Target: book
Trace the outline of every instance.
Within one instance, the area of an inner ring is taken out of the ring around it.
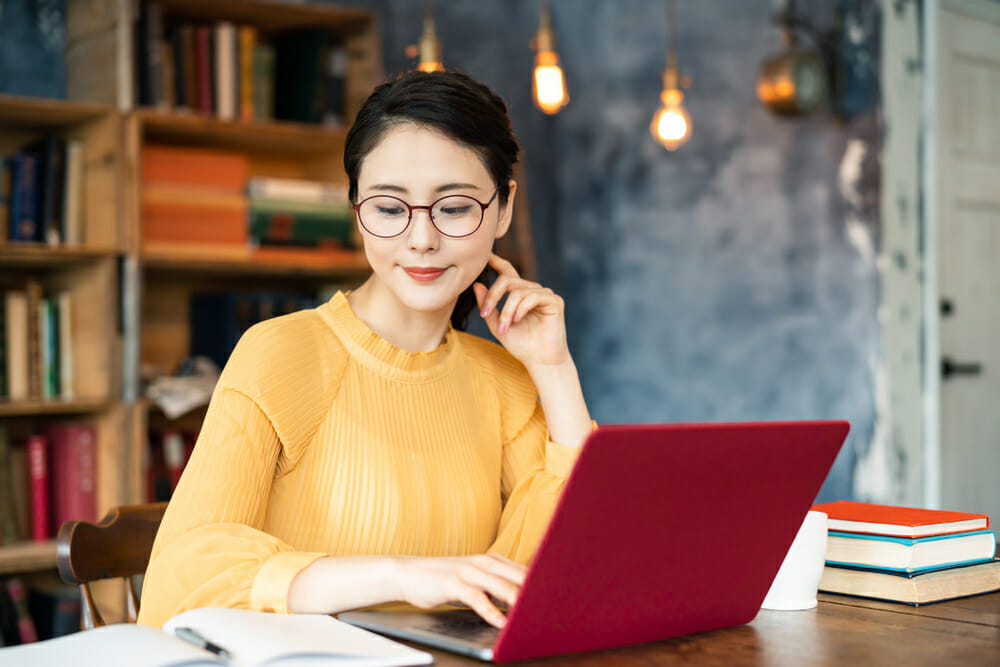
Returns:
[[[31,507],[32,513],[32,539],[36,541],[47,541],[51,535],[49,525],[50,505],[48,444],[44,436],[36,434],[29,437],[27,441],[27,447],[29,467]]]
[[[988,515],[928,509],[903,507],[848,501],[838,501],[813,506],[813,510],[824,512],[828,515],[829,530],[886,535],[911,538],[984,529],[989,528]]]
[[[146,144],[142,152],[142,176],[143,186],[147,187],[152,184],[177,186],[181,185],[208,190],[215,189],[242,194],[246,185],[249,169],[246,155],[229,151],[186,147]]]
[[[29,374],[29,322],[28,295],[26,290],[12,289],[4,292],[5,326],[5,344],[7,352],[6,374],[7,397],[12,400],[23,400],[28,398],[30,389]]]
[[[42,139],[29,145],[24,151],[38,156],[39,162],[37,189],[38,228],[36,234],[36,240],[52,245],[59,245],[62,241],[62,227],[66,142],[62,137],[54,134],[47,134]]]
[[[25,282],[25,288],[27,295],[27,327],[28,335],[27,339],[28,387],[28,397],[33,398],[38,398],[42,396],[42,341],[41,320],[39,316],[43,293],[42,283],[32,279]]]
[[[72,245],[83,243],[82,224],[83,198],[83,145],[81,140],[71,139],[66,142],[65,151],[65,168],[62,219],[62,237],[63,243]]]
[[[33,619],[28,608],[27,593],[23,582],[17,577],[12,577],[6,581],[6,590],[11,600],[14,604],[17,616],[17,624],[20,642],[24,644],[34,643],[38,639]]]
[[[254,77],[254,56],[257,40],[257,29],[252,26],[241,26],[238,31],[239,47],[238,52],[239,110],[238,117],[245,121],[251,121],[255,118],[253,81]]]
[[[69,292],[61,292],[56,299],[58,314],[58,350],[57,354],[59,378],[59,394],[62,399],[69,400],[73,398],[74,394],[73,384],[75,376],[74,369],[72,323],[72,298]]]
[[[14,474],[13,467],[12,446],[5,426],[0,423],[0,545],[13,543],[19,541],[22,537],[18,526],[13,494],[13,489],[8,485]]]
[[[292,202],[337,204],[348,209],[350,214],[350,205],[346,183],[324,182],[300,179],[261,177],[251,177],[247,183],[247,193],[251,200],[283,200]]]
[[[992,558],[996,550],[996,535],[991,531],[984,530],[963,533],[917,538],[906,538],[834,531],[828,533],[826,560],[828,564],[848,565],[908,572],[916,572],[967,563],[983,561]]]
[[[236,111],[238,100],[236,96],[236,71],[237,63],[234,58],[236,46],[236,32],[235,25],[226,21],[215,24],[214,31],[215,44],[214,61],[216,88],[215,87],[217,116],[223,120],[233,120],[236,116]]]
[[[878,599],[914,605],[919,605],[975,595],[1000,590],[1000,560],[995,559],[981,563],[942,569],[921,573],[910,573],[826,565],[819,586],[819,590],[831,593]]]
[[[97,443],[96,427],[89,422],[51,424],[43,431],[49,445],[50,474],[53,486],[52,500],[53,526],[56,530],[65,522],[75,520],[96,521]]]
[[[9,156],[10,181],[9,210],[9,241],[35,242],[41,240],[40,232],[41,228],[38,209],[40,166],[39,156],[22,152]]]
[[[10,171],[9,160],[7,156],[0,155],[0,241],[4,241],[10,239],[10,220],[9,215],[10,193]]]
[[[10,478],[10,494],[16,525],[17,535],[22,539],[30,539],[32,534],[32,525],[31,486],[27,446],[24,442],[17,443],[11,442],[9,452]]]
[[[271,44],[259,42],[254,45],[253,54],[253,107],[254,119],[267,121],[274,117],[275,75],[275,50]]]
[[[206,608],[187,611],[172,618],[160,629],[138,624],[114,624],[24,646],[6,649],[2,655],[10,664],[29,665],[71,664],[75,667],[102,667],[108,664],[118,664],[136,667],[169,667],[183,665],[231,665],[235,667],[293,664],[349,665],[353,667],[398,667],[433,664],[433,655],[323,615],[299,614],[286,615],[243,610]],[[185,633],[178,628],[186,628],[211,643],[221,654],[180,637]]]

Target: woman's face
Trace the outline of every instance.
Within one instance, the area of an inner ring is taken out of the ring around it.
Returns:
[[[382,294],[415,311],[450,315],[458,296],[473,283],[487,263],[494,239],[505,233],[510,222],[514,188],[513,181],[507,205],[502,207],[497,196],[484,212],[482,223],[473,234],[460,238],[446,237],[433,226],[426,209],[413,210],[409,225],[402,234],[391,238],[377,237],[360,227],[366,255]],[[362,161],[358,179],[358,203],[375,195],[391,195],[413,206],[426,206],[447,195],[467,195],[485,204],[489,201],[496,188],[485,166],[475,152],[436,131],[406,122],[387,130],[379,142]]]

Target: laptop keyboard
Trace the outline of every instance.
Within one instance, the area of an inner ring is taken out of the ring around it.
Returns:
[[[499,630],[485,621],[472,610],[457,610],[443,613],[440,616],[430,628],[431,631],[444,635],[470,641],[485,642],[490,642],[495,640],[499,634]]]

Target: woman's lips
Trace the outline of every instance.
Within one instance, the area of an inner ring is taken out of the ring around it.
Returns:
[[[427,282],[432,281],[440,277],[446,270],[445,268],[427,267],[404,267],[404,270],[412,279],[423,282]]]

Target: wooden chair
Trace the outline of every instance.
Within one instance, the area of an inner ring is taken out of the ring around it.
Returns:
[[[144,573],[149,561],[154,539],[167,505],[162,502],[149,504],[117,507],[111,510],[100,522],[71,521],[61,525],[57,540],[58,565],[59,573],[65,582],[79,585],[82,597],[81,630],[106,625],[95,604],[89,584],[94,581],[110,578],[124,578],[128,619],[135,623],[139,605],[133,576]]]

